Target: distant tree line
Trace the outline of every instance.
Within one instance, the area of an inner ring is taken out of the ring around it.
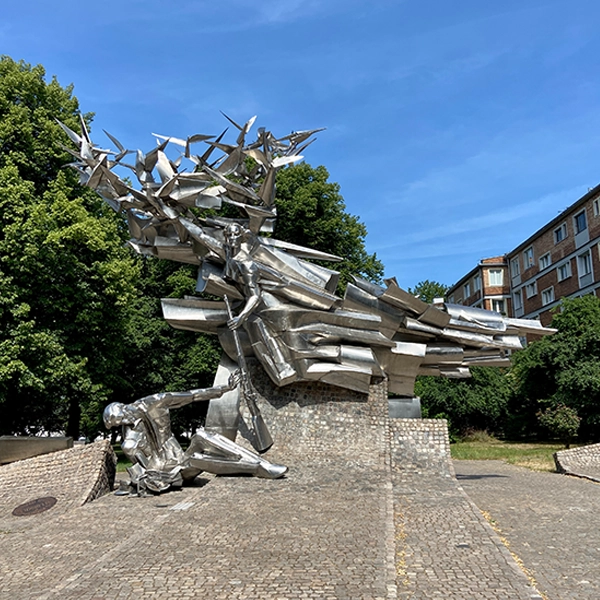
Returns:
[[[172,329],[161,317],[160,298],[195,294],[196,268],[140,256],[124,246],[129,234],[123,216],[112,211],[94,192],[79,185],[76,171],[65,167],[73,159],[63,147],[71,144],[55,119],[78,131],[80,108],[71,86],[63,87],[54,79],[46,83],[44,67],[18,62],[6,56],[0,58],[0,434],[32,434],[61,431],[69,435],[93,438],[104,431],[100,416],[105,405],[113,401],[127,402],[157,392],[211,386],[221,352],[216,338]],[[384,267],[375,255],[365,251],[366,226],[347,212],[337,184],[328,181],[326,168],[302,164],[280,170],[277,181],[277,237],[345,257],[338,265],[344,284],[353,272],[374,281],[380,280]],[[193,429],[203,418],[202,406],[191,405],[177,412],[174,429],[179,432]],[[83,117],[90,126],[93,114],[87,113]]]
[[[511,358],[511,367],[507,369],[484,367],[472,367],[472,378],[460,381],[428,377],[418,377],[416,393],[420,395],[426,416],[448,418],[452,436],[457,439],[479,429],[510,439],[560,439],[568,445],[578,433],[581,440],[600,441],[600,298],[590,295],[575,299],[563,299],[559,308],[555,313],[551,325],[559,331],[555,334],[530,343],[525,349],[515,352]]]

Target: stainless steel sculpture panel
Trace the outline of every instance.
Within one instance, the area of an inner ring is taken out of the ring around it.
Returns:
[[[128,151],[116,138],[107,134],[117,151],[94,146],[82,121],[81,134],[61,125],[78,149],[73,153],[82,183],[96,190],[113,209],[125,212],[131,236],[130,245],[141,254],[198,265],[197,291],[228,298],[231,304],[194,297],[162,300],[164,317],[177,328],[217,335],[227,357],[239,365],[244,356],[256,356],[275,385],[284,386],[297,381],[318,381],[366,393],[373,378],[388,377],[390,392],[412,397],[416,375],[423,374],[456,378],[469,377],[469,365],[508,365],[506,351],[522,347],[518,337],[531,332],[544,335],[553,332],[534,321],[506,318],[495,312],[447,304],[429,305],[410,295],[389,278],[383,286],[357,279],[348,286],[343,299],[335,294],[340,273],[310,261],[341,261],[339,257],[261,235],[272,231],[275,218],[275,180],[278,169],[303,159],[301,154],[318,130],[295,132],[280,138],[260,127],[255,141],[246,142],[255,117],[242,126],[226,117],[239,133],[234,144],[222,142],[225,132],[217,137],[199,134],[183,139],[155,134],[157,146],[147,153]],[[234,441],[239,419],[239,393],[220,388],[223,393],[212,396],[206,427]],[[171,454],[158,471],[165,474],[172,465],[183,473],[199,462],[169,446]],[[140,186],[134,187],[115,173],[121,166],[135,174]],[[225,204],[238,208],[240,218],[227,218],[217,213]],[[261,452],[269,444],[265,432],[255,432],[255,448]],[[182,149],[175,160],[166,155],[168,145]],[[262,429],[261,418],[253,409],[256,429]],[[199,143],[206,147],[201,154],[193,150]],[[131,153],[135,160],[125,162]]]

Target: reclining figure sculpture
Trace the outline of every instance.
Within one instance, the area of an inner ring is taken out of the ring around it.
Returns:
[[[244,356],[255,356],[276,386],[283,386],[299,381],[318,381],[367,394],[372,380],[386,376],[390,392],[412,398],[416,376],[422,374],[459,378],[469,376],[470,365],[507,366],[506,351],[522,348],[519,337],[531,332],[541,336],[552,332],[537,321],[507,318],[495,312],[444,303],[428,305],[400,288],[394,279],[386,279],[384,287],[358,278],[347,286],[343,299],[335,294],[340,273],[310,261],[341,261],[337,256],[261,235],[272,232],[275,218],[275,178],[278,170],[303,158],[300,153],[312,142],[311,136],[319,130],[295,132],[280,138],[260,127],[255,141],[245,141],[255,118],[241,126],[226,117],[240,131],[235,144],[224,144],[221,136],[193,135],[185,139],[156,135],[158,145],[148,153],[136,152],[134,165],[123,161],[129,152],[116,138],[107,134],[118,150],[106,150],[93,145],[83,121],[80,135],[62,124],[64,131],[78,147],[73,165],[79,172],[82,183],[96,190],[114,210],[126,212],[132,247],[141,254],[198,265],[197,292],[229,298],[237,315],[231,318],[224,302],[194,297],[162,300],[163,315],[173,327],[217,335],[225,354],[220,367],[228,374],[237,369],[239,356],[233,334],[235,329]],[[210,401],[206,426],[233,441],[239,428],[239,388]],[[114,172],[114,167],[127,167],[137,176],[141,189],[133,187]],[[225,204],[238,208],[240,217],[231,219],[217,213]],[[183,148],[181,156],[173,162],[165,152],[169,144]],[[208,146],[200,156],[191,151],[198,142]],[[191,172],[180,169],[184,158],[193,166]]]

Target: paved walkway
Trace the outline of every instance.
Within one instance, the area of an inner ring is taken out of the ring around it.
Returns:
[[[578,478],[546,472],[534,472],[499,461],[454,461],[457,478],[463,488],[480,509],[488,512],[509,542],[511,550],[518,555],[537,582],[538,588],[550,600],[597,600],[600,596],[600,484]]]
[[[312,454],[277,456],[291,466],[288,478],[273,481],[242,477],[206,477],[179,492],[143,498],[107,496],[63,514],[42,513],[48,518],[30,527],[26,518],[4,518],[0,539],[0,599],[83,600],[151,598],[250,599],[430,599],[524,599],[539,598],[479,512],[451,478],[425,474],[393,472],[386,457],[375,453],[357,457]]]

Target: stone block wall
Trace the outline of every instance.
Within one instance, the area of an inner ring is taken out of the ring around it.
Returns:
[[[390,419],[389,424],[392,467],[395,471],[435,474],[445,477],[454,477],[454,472],[450,456],[450,446],[447,423],[446,419]]]
[[[92,443],[12,463],[0,467],[0,529],[10,531],[15,527],[22,528],[62,513],[91,501],[110,491],[113,486],[117,459],[108,440]],[[19,505],[48,495],[57,499],[55,506],[46,512],[28,517],[14,517],[11,512]]]
[[[369,395],[318,382],[300,382],[279,388],[273,384],[257,361],[251,361],[249,365],[252,381],[260,397],[260,409],[275,442],[267,458],[277,461],[278,455],[300,454],[306,457],[331,453],[351,460],[358,455],[367,462],[379,460],[385,451],[385,437],[384,432],[387,421],[387,384],[385,380],[371,386]],[[242,439],[238,435],[238,443],[249,437],[249,433],[241,422],[240,432]],[[242,405],[241,411],[244,422],[249,422],[250,415],[247,407]]]
[[[317,382],[302,382],[279,388],[273,384],[257,361],[252,361],[249,366],[253,383],[261,397],[260,408],[275,442],[267,458],[277,461],[278,455],[301,454],[306,458],[318,454],[329,453],[372,464],[391,460],[394,470],[434,473],[448,478],[454,475],[451,462],[447,421],[435,419],[390,419],[388,415],[388,392],[386,379],[372,385],[368,395]],[[246,408],[242,407],[243,419],[248,422],[250,415]],[[249,437],[249,431],[244,432],[242,423],[242,436]]]
[[[585,446],[559,451],[554,454],[554,458],[557,469],[560,472],[585,478],[600,482],[600,444],[593,444]]]

